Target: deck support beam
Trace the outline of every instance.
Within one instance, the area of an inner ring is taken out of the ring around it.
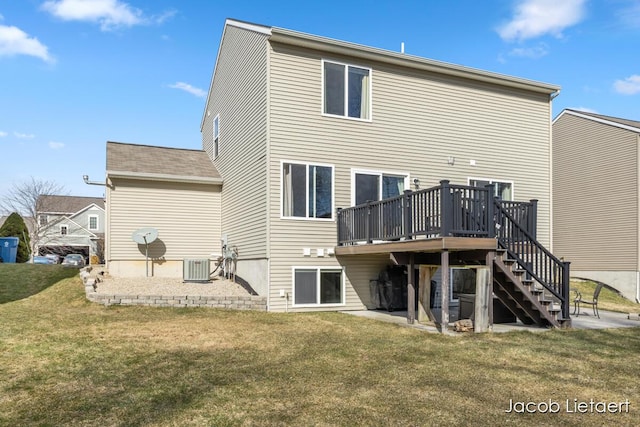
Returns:
[[[476,288],[474,312],[474,320],[473,324],[474,328],[474,332],[488,332],[490,328],[489,308],[492,304],[492,290],[490,286],[490,269],[486,267],[476,267]]]
[[[407,324],[414,324],[415,320],[415,282],[414,259],[414,253],[409,253],[409,260],[407,270]]]
[[[441,271],[442,275],[441,296],[441,313],[440,332],[445,334],[448,330],[449,318],[449,298],[450,280],[451,282],[449,264],[449,251],[443,250],[441,253]]]
[[[419,265],[419,287],[418,296],[419,300],[418,307],[418,323],[425,323],[430,321],[435,323],[435,317],[431,309],[431,281],[438,267],[434,267],[425,265]]]

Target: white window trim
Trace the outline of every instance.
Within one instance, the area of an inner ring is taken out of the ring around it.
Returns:
[[[220,114],[217,114],[214,118],[212,124],[212,129],[213,139],[212,144],[214,159],[217,159],[220,155]],[[218,130],[217,135],[216,134],[216,121]],[[217,138],[217,144],[215,143]]]
[[[487,181],[491,184],[496,183],[494,182],[503,183],[507,183],[511,185],[511,193],[512,201],[516,201],[515,194],[515,188],[514,181],[501,179],[482,178],[474,177],[469,177],[467,180],[467,185],[471,185],[471,180],[478,181]]]
[[[373,71],[371,67],[359,65],[326,59],[321,59],[321,74],[322,78],[321,95],[321,112],[322,116],[352,120],[362,122],[373,122],[373,93],[372,89]],[[354,117],[350,117],[348,114],[348,97],[346,92],[348,89],[348,72],[345,72],[345,114],[343,115],[330,114],[324,112],[325,98],[325,68],[324,66],[325,62],[340,65],[347,67],[346,70],[350,67],[365,69],[369,71],[369,80],[368,84],[369,96],[369,103],[368,107],[369,111],[369,118],[365,119]]]
[[[59,227],[59,231],[61,236],[68,236],[69,234],[69,229],[68,224],[60,224]],[[66,233],[64,233],[63,235],[62,230],[64,228],[66,229]]]
[[[338,267],[322,266],[292,266],[291,273],[292,280],[291,284],[292,288],[292,307],[297,308],[306,308],[329,307],[341,307],[346,305],[345,284],[345,279],[344,268],[339,266]],[[316,269],[317,287],[317,300],[320,301],[320,272],[327,271],[340,272],[341,276],[341,295],[342,303],[334,303],[324,304],[320,303],[312,304],[295,304],[295,274],[296,270],[313,270]]]
[[[317,221],[328,222],[335,221],[335,165],[316,162],[310,162],[290,160],[280,160],[280,218],[287,220],[310,221]],[[319,218],[309,217],[308,207],[309,195],[308,186],[306,186],[306,217],[285,216],[284,212],[283,175],[284,164],[294,164],[310,166],[330,167],[332,172],[331,187],[331,218]]]
[[[385,175],[390,176],[395,176],[399,177],[404,176],[404,184],[405,190],[410,189],[410,173],[408,172],[381,170],[357,169],[351,169],[351,206],[355,206],[356,192],[355,184],[356,182],[355,176],[358,174],[376,175],[380,177]],[[380,185],[379,194],[380,199],[382,195],[382,186]]]
[[[88,218],[88,230],[93,231],[95,231],[99,230],[100,225],[99,222],[99,215],[89,215]],[[94,228],[91,227],[91,218],[95,218],[96,220],[96,227]]]

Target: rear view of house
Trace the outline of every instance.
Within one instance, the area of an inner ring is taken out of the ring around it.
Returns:
[[[640,122],[569,109],[561,112],[553,122],[553,174],[554,178],[553,199],[553,246],[556,253],[572,263],[572,276],[597,280],[613,286],[629,299],[640,300]]]
[[[449,277],[466,277],[452,270],[467,267],[483,269],[477,281],[489,295],[494,282],[493,268],[503,268],[501,283],[517,281],[523,294],[536,302],[519,301],[525,308],[510,308],[533,322],[558,325],[557,310],[536,290],[527,290],[536,284],[548,288],[557,302],[566,303],[564,284],[548,283],[547,276],[564,278],[568,270],[543,247],[550,243],[551,194],[551,101],[560,89],[556,86],[274,27],[227,19],[201,121],[202,149],[188,154],[195,158],[185,163],[184,151],[108,143],[108,213],[110,270],[132,273],[144,258],[129,237],[136,227],[158,226],[159,236],[173,236],[165,242],[166,253],[157,259],[155,273],[179,275],[178,265],[185,256],[206,256],[217,249],[221,241],[237,249],[237,272],[259,295],[267,297],[269,311],[360,310],[377,306],[370,283],[386,270],[398,267],[414,286],[414,275],[433,287],[444,312],[459,305],[458,290]],[[546,256],[547,273],[533,272],[535,262],[510,259],[519,255],[508,245],[527,241],[526,256]],[[375,217],[356,206],[379,206],[376,223],[365,230],[359,225]],[[504,247],[498,248],[499,237],[516,227],[521,231],[504,238]],[[412,290],[404,299],[411,311]],[[409,213],[409,205],[425,207]],[[523,298],[500,293],[503,299]]]

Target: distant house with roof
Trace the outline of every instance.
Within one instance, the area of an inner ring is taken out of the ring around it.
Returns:
[[[105,236],[105,205],[104,198],[55,195],[43,195],[38,198],[36,207],[38,224],[35,230],[34,253],[42,255],[51,253],[63,256],[69,253],[81,253],[90,261],[94,263],[102,263],[104,256],[103,252]]]
[[[572,276],[597,280],[612,286],[632,300],[640,300],[640,121],[631,120],[565,108],[553,121],[552,168],[553,174],[553,249],[556,254],[571,262]]]
[[[155,228],[158,232],[158,239],[148,246],[152,275],[182,277],[183,258],[211,258],[214,252],[220,253],[221,219],[221,191],[222,179],[204,150],[193,150],[107,142],[107,219],[106,228],[108,235],[106,253],[110,274],[124,276],[145,275],[145,247],[133,241],[132,234],[140,228]]]

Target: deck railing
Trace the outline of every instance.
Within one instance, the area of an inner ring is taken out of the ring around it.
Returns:
[[[529,223],[530,217],[522,217],[523,211],[504,204],[496,200],[495,208],[496,212],[496,235],[499,245],[507,251],[510,258],[516,260],[521,269],[526,270],[526,276],[535,280],[559,300],[562,306],[562,314],[565,319],[569,319],[570,263],[557,258],[535,238],[535,225],[532,232],[521,225],[523,223]],[[527,214],[535,216],[535,203],[532,211]]]
[[[478,187],[451,184],[444,179],[438,186],[416,191],[407,190],[401,195],[379,201],[370,202],[345,209],[338,209],[337,220],[338,246],[392,241],[454,236],[459,237],[474,237],[497,238],[499,245],[508,251],[511,258],[516,260],[522,269],[562,302],[563,317],[569,318],[569,264],[558,259],[537,241],[537,199],[526,202],[503,201],[493,197],[493,185]]]
[[[416,191],[407,190],[401,195],[379,201],[370,202],[345,209],[338,209],[338,245],[348,245],[378,241],[395,241],[393,240],[452,236],[475,237],[495,237],[494,230],[489,219],[493,217],[490,188],[485,188],[451,184],[447,181],[441,181],[439,186]]]

